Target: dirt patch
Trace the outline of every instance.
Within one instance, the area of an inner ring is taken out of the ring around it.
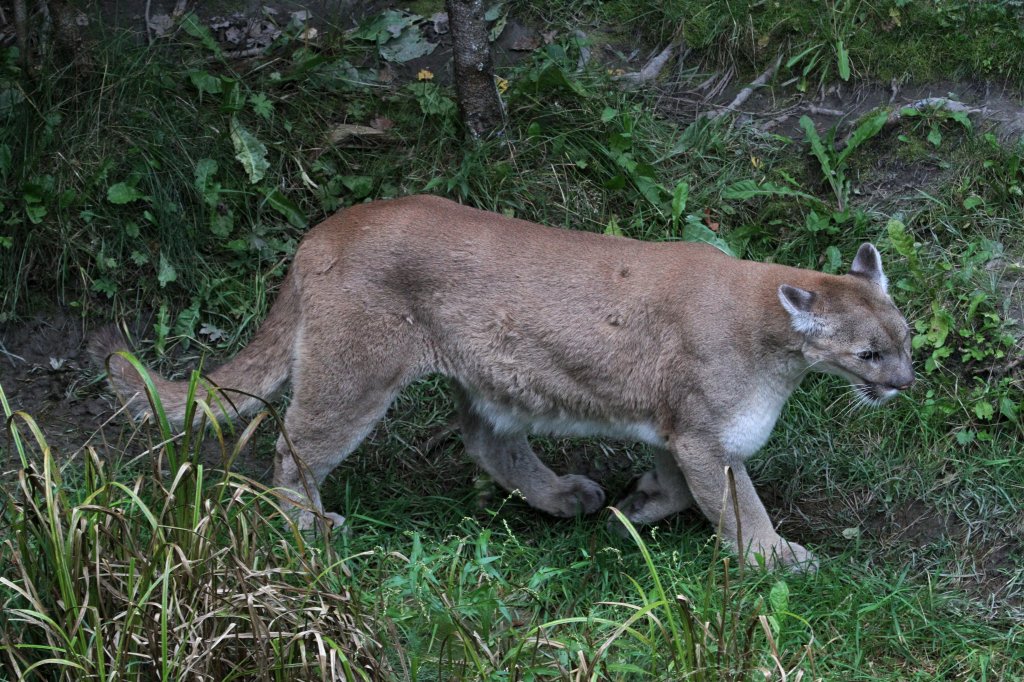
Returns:
[[[98,374],[90,365],[84,351],[85,327],[82,320],[66,314],[40,315],[20,324],[7,326],[0,334],[0,380],[12,410],[24,410],[38,422],[50,445],[55,451],[70,454],[80,449],[92,435],[103,437],[102,427],[116,409],[112,398],[103,394],[98,384]]]
[[[64,313],[38,315],[27,321],[0,329],[0,382],[12,410],[26,412],[38,425],[57,460],[63,463],[75,460],[91,445],[101,457],[128,461],[145,453],[152,446],[153,429],[136,424],[119,412],[120,404],[107,387],[101,371],[93,366],[86,350],[91,331],[80,318]],[[273,448],[255,448],[250,446],[244,449],[231,468],[236,472],[263,481],[270,481]],[[224,455],[215,439],[209,437],[202,443],[201,458],[208,468],[221,469]],[[0,462],[0,471],[8,471],[19,466],[15,452],[10,450],[7,461]],[[30,452],[39,452],[31,440]],[[259,427],[268,433],[273,425]],[[28,429],[20,429],[23,435],[28,435]]]
[[[776,521],[780,534],[798,541],[838,551],[850,543],[868,541],[863,550],[918,567],[921,571],[950,580],[971,597],[975,603],[987,605],[993,616],[1018,613],[1024,615],[1024,539],[1024,527],[995,529],[989,524],[968,522],[953,512],[940,510],[925,500],[915,499],[894,503],[886,503],[869,490],[848,491],[838,494],[799,495],[770,484],[758,487],[770,517]]]
[[[866,114],[881,107],[898,108],[933,98],[943,98],[962,103],[975,110],[970,116],[977,126],[995,131],[1004,143],[1014,144],[1024,136],[1024,100],[1021,93],[985,82],[961,83],[949,81],[901,86],[876,84],[836,85],[814,95],[802,94],[783,83],[758,89],[732,115],[736,124],[753,126],[761,130],[803,139],[803,132],[798,123],[801,116],[809,116],[821,134],[836,127],[838,140]],[[726,87],[705,80],[699,83],[687,78],[679,78],[662,87],[662,105],[677,117],[688,120],[716,110],[728,104],[747,83],[733,82],[731,76],[724,74],[730,81]]]

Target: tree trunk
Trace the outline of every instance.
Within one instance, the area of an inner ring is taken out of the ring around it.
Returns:
[[[31,65],[31,59],[29,42],[28,19],[28,13],[25,0],[14,0],[13,5],[14,22],[16,34],[17,45],[20,52],[19,58],[24,69],[28,69]]]
[[[495,83],[487,26],[484,17],[483,0],[445,0],[453,42],[454,75],[458,102],[463,121],[472,137],[477,138],[484,137],[501,126],[503,121],[502,109]]]

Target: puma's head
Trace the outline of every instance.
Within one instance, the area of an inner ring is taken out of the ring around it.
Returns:
[[[811,369],[841,376],[849,380],[860,403],[878,406],[912,385],[914,376],[910,353],[910,331],[908,325],[887,294],[887,280],[882,268],[880,255],[873,245],[865,243],[859,249],[847,276],[824,279],[814,292],[784,283],[778,289],[778,298],[789,316],[791,327],[803,336],[802,352]]]

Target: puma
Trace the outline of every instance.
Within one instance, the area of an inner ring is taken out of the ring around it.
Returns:
[[[299,520],[307,526],[321,510],[319,485],[365,438],[405,385],[433,372],[453,379],[464,446],[472,458],[504,488],[520,491],[530,505],[560,518],[600,510],[606,501],[602,487],[582,475],[556,475],[532,452],[527,435],[598,436],[646,442],[656,449],[655,464],[618,506],[633,523],[650,524],[695,504],[714,525],[722,522],[726,541],[752,559],[760,554],[768,564],[813,568],[814,559],[808,550],[777,535],[743,463],[765,444],[786,400],[810,370],[847,378],[859,402],[879,406],[913,384],[909,328],[889,297],[879,253],[871,244],[861,245],[848,274],[840,276],[735,259],[703,243],[655,243],[551,228],[471,208],[428,195],[351,206],[312,229],[302,241],[273,308],[252,342],[232,360],[209,375],[212,384],[271,399],[290,381],[292,396],[278,444],[274,480],[303,510]],[[109,381],[140,418],[147,412],[142,383],[126,359],[109,356]],[[153,378],[167,413],[180,424],[185,415],[186,383]],[[93,351],[104,359],[122,343],[108,337]],[[262,403],[240,395],[233,405],[243,415]],[[733,471],[739,524],[727,488],[727,466]]]

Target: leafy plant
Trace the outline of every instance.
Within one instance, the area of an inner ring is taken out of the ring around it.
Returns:
[[[838,211],[832,217],[839,222],[845,221],[844,215],[848,209],[851,192],[851,183],[846,174],[846,161],[856,149],[880,132],[888,119],[888,112],[880,110],[865,117],[852,131],[841,150],[835,151],[834,128],[827,144],[822,141],[811,119],[805,115],[800,118],[799,123],[804,132],[812,154],[818,162],[823,176],[833,193]]]

